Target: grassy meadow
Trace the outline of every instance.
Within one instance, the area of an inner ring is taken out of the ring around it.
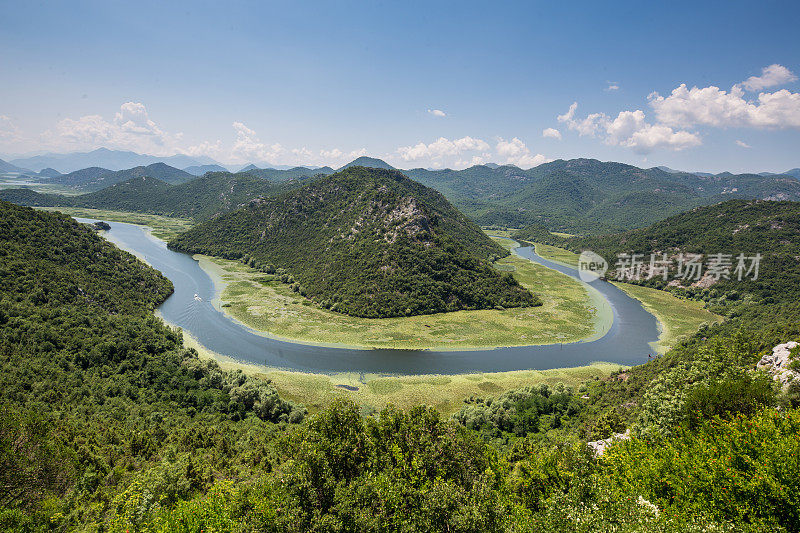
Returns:
[[[579,254],[564,249],[549,245],[536,243],[535,248],[536,253],[545,259],[572,267],[577,269]]]

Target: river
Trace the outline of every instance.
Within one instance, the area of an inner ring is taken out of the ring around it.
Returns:
[[[111,228],[104,236],[119,247],[140,257],[172,281],[175,291],[158,309],[165,320],[180,327],[208,349],[241,362],[296,371],[323,373],[353,372],[367,374],[452,374],[574,367],[601,361],[629,365],[645,363],[653,349],[649,343],[657,341],[659,334],[658,323],[654,316],[643,309],[639,302],[611,284],[600,280],[591,284],[598,290],[613,313],[613,322],[609,330],[599,339],[584,342],[457,351],[361,349],[316,346],[273,339],[259,334],[227,316],[212,305],[216,290],[212,279],[191,256],[169,250],[164,242],[150,235],[146,227],[109,221]],[[547,260],[537,255],[531,246],[514,250],[518,255],[578,279],[576,270]]]

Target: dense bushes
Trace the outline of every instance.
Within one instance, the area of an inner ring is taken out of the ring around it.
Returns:
[[[735,523],[744,528],[749,524],[759,524],[763,530],[781,530],[797,531],[800,527],[800,428],[800,411],[781,412],[766,410],[752,416],[736,415],[730,422],[716,418],[706,419],[695,431],[683,430],[673,439],[654,446],[644,440],[635,439],[628,443],[613,448],[601,462],[607,490],[617,497],[636,492],[656,505],[665,513],[674,513],[689,519],[696,516]]]
[[[494,399],[470,398],[465,406],[453,416],[454,420],[469,429],[478,431],[488,438],[499,438],[505,436],[524,436],[530,433],[544,433],[551,429],[557,429],[570,423],[570,417],[575,417],[583,407],[581,401],[568,389],[561,385],[551,388],[544,384],[537,387],[526,387],[507,392]]]
[[[774,406],[777,402],[774,389],[775,385],[773,380],[769,376],[761,375],[754,377],[748,372],[737,377],[702,383],[690,391],[685,401],[686,423],[690,429],[695,429],[707,421],[715,417],[729,418],[738,414],[752,415],[765,407]]]
[[[88,227],[60,214],[40,212],[0,202],[0,349],[0,523],[11,529],[24,528],[29,521],[48,525],[51,515],[59,515],[55,523],[63,527],[105,522],[105,514],[120,489],[143,470],[166,477],[161,489],[151,486],[153,496],[172,502],[201,490],[214,476],[200,473],[211,466],[225,472],[234,461],[222,454],[212,456],[203,468],[189,460],[203,448],[230,447],[241,430],[224,424],[244,420],[264,427],[302,419],[306,409],[281,399],[269,384],[237,372],[223,372],[215,361],[201,361],[195,351],[183,349],[181,333],[165,326],[151,311],[173,290],[169,281],[146,265],[100,238]],[[205,432],[222,425],[228,434],[183,450],[177,438],[186,427]]]

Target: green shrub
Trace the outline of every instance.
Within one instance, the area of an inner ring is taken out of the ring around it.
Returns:
[[[707,383],[703,383],[693,388],[688,395],[685,403],[686,423],[688,427],[694,429],[716,416],[727,419],[737,414],[751,415],[767,406],[773,406],[777,403],[773,380],[769,376],[763,375],[754,376],[750,373],[745,373],[738,377]]]

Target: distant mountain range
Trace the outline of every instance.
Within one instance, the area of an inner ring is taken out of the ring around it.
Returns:
[[[12,158],[7,161],[0,160],[0,172],[25,173],[29,175],[35,174],[44,169],[64,174],[90,167],[99,167],[116,171],[161,162],[198,176],[210,171],[236,171],[241,172],[257,170],[297,170],[303,168],[312,175],[332,173],[327,171],[330,167],[278,165],[267,162],[252,162],[238,168],[231,165],[223,165],[206,156],[192,157],[180,154],[162,157],[128,151],[99,148],[90,152],[50,153],[27,157]],[[363,156],[335,170],[340,170],[353,166],[390,169],[396,168],[377,158]],[[670,174],[694,174],[705,177],[715,176],[728,173],[712,173],[697,171],[686,171],[676,170],[666,166],[653,167]],[[781,173],[761,172],[756,174],[763,176],[787,175],[800,179],[800,168],[794,168]],[[494,170],[506,165],[487,162],[484,166]],[[427,169],[433,171],[437,169]]]
[[[73,172],[50,179],[48,183],[60,185],[86,191],[100,190],[115,184],[124,182],[132,178],[146,176],[158,179],[169,184],[183,183],[195,179],[194,175],[163,163],[159,162],[145,166],[138,166],[130,169],[115,171],[99,167],[92,167]]]
[[[206,165],[196,165],[187,167],[183,169],[186,172],[195,176],[201,176],[209,172],[228,172],[228,169],[219,165],[215,164],[210,164]]]
[[[0,159],[0,173],[30,173],[31,171]]]
[[[683,172],[670,172],[657,168],[644,169],[625,164],[587,159],[558,160],[525,170],[512,166],[491,167],[480,165],[459,171],[415,169],[404,171],[409,177],[440,191],[461,210],[480,224],[520,227],[540,221],[551,230],[572,233],[602,233],[644,226],[685,210],[734,198],[781,200],[800,200],[800,180],[787,175],[766,176],[724,173],[707,176]]]
[[[269,196],[301,187],[302,181],[290,181],[283,183],[275,183],[245,174],[235,174],[221,172],[205,174],[188,182],[172,185],[153,177],[138,176],[91,193],[71,196],[38,193],[30,189],[10,189],[0,190],[0,199],[23,205],[38,207],[77,207],[148,213],[183,218],[193,218],[198,221],[207,219],[243,205],[255,198]]]
[[[131,151],[112,150],[104,148],[100,148],[89,152],[78,152],[63,154],[51,153],[29,157],[14,159],[8,162],[13,165],[38,172],[43,169],[48,167],[56,169],[60,172],[67,173],[90,167],[100,167],[112,170],[121,170],[139,166],[145,166],[160,162],[179,168],[209,164],[218,164],[213,159],[203,156],[195,158],[183,155],[177,155],[162,157],[136,153]]]
[[[682,211],[735,198],[799,201],[800,193],[800,170],[795,169],[784,174],[708,174],[676,171],[667,167],[641,168],[626,164],[589,159],[556,160],[527,170],[509,165],[478,165],[462,170],[443,169],[437,170],[419,168],[401,171],[407,176],[440,192],[464,213],[480,224],[519,227],[540,223],[551,230],[572,233],[605,233],[645,226]],[[62,175],[45,178],[47,183],[69,187],[82,192],[92,192],[138,177],[148,176],[170,184],[185,183],[209,172],[221,171],[222,165],[195,165],[186,167],[190,172],[160,162],[119,171],[103,167],[90,167]],[[332,167],[257,168],[251,163],[238,174],[277,183],[315,179],[335,173]],[[339,168],[365,167],[392,170],[392,166],[378,158],[361,157]]]

